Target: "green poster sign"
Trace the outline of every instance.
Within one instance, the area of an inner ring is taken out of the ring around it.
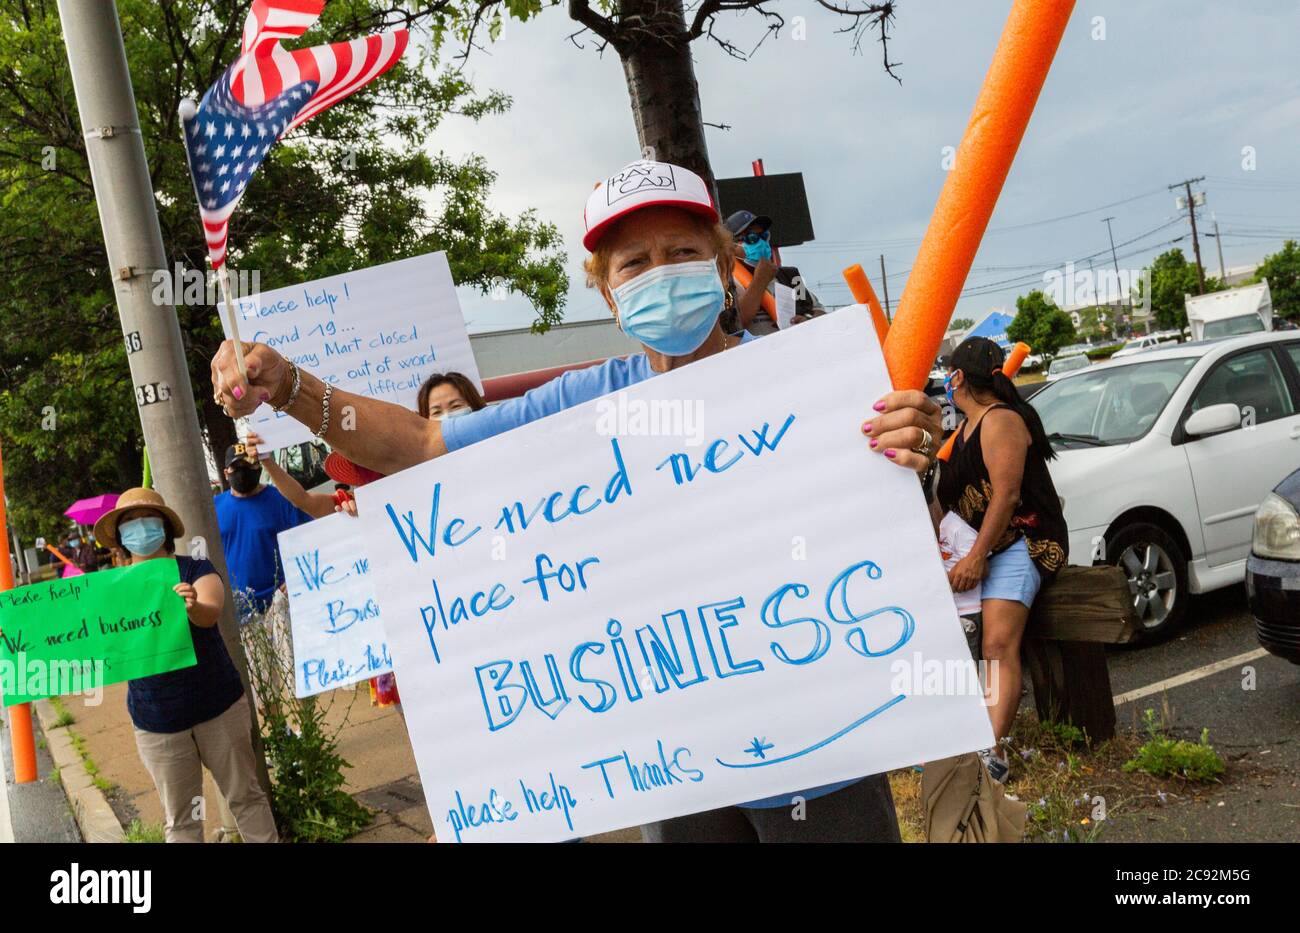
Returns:
[[[71,577],[0,592],[0,689],[5,707],[58,695],[83,692],[111,684],[193,666],[196,662],[184,600],[173,591],[180,575],[175,560],[161,558],[122,568]]]

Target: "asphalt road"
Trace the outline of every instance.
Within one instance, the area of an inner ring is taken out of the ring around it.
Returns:
[[[1204,727],[1209,729],[1209,740],[1229,762],[1229,778],[1223,785],[1180,795],[1161,807],[1113,814],[1104,838],[1111,841],[1300,841],[1300,667],[1270,655],[1236,662],[1222,670],[1118,706],[1117,717],[1121,728],[1140,724],[1143,709],[1167,710],[1174,735],[1196,741]],[[1184,630],[1168,642],[1146,648],[1112,651],[1108,659],[1115,696],[1259,649],[1242,585],[1192,598]]]
[[[53,763],[43,745],[39,723],[33,722],[36,729],[38,781],[20,786],[12,783],[14,768],[7,724],[0,731],[0,747],[3,753],[3,780],[0,785],[0,809],[8,808],[10,820],[10,837],[6,837],[3,815],[0,815],[0,842],[80,842],[80,837],[61,783],[50,779],[53,769]]]

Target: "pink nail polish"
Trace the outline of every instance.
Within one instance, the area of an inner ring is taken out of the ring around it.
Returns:
[[[865,422],[861,425],[861,429],[864,434],[869,434],[871,431],[871,422]]]
[[[241,400],[244,394],[243,388],[236,386],[232,389],[231,393],[234,399]]]
[[[878,445],[878,441],[874,438],[869,439],[869,446],[874,450]]]
[[[885,403],[882,401],[878,401],[873,407],[874,410],[878,412],[883,412],[885,409]]]
[[[888,458],[893,459],[896,457],[896,451],[892,449],[884,451],[884,455]]]

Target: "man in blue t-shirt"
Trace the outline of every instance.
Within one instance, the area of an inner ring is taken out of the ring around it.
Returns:
[[[214,503],[232,588],[236,596],[237,614],[243,622],[251,612],[265,610],[278,587],[285,581],[277,543],[277,536],[280,532],[310,521],[310,517],[295,507],[275,488],[261,484],[261,463],[247,455],[243,444],[236,444],[226,449],[224,472],[232,488],[214,497]]]

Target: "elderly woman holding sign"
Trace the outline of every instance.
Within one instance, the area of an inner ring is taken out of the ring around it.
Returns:
[[[233,344],[225,342],[210,365],[216,401],[233,417],[247,415],[264,402],[308,426],[350,459],[375,471],[390,474],[739,345],[746,337],[726,335],[718,319],[732,300],[727,285],[733,260],[731,234],[722,226],[703,178],[677,165],[638,160],[598,185],[589,197],[585,211],[588,284],[601,292],[622,330],[643,346],[645,352],[564,374],[516,399],[453,419],[430,421],[396,405],[335,390],[262,344],[244,344],[247,378],[239,372]],[[658,823],[643,829],[649,840],[781,841],[898,840],[898,831],[888,786],[882,774]],[[940,428],[938,406],[918,390],[886,394],[863,429],[869,449],[918,474],[929,469]],[[792,820],[787,809],[797,797],[805,801],[805,820]],[[343,409],[351,409],[354,431],[340,428]]]

